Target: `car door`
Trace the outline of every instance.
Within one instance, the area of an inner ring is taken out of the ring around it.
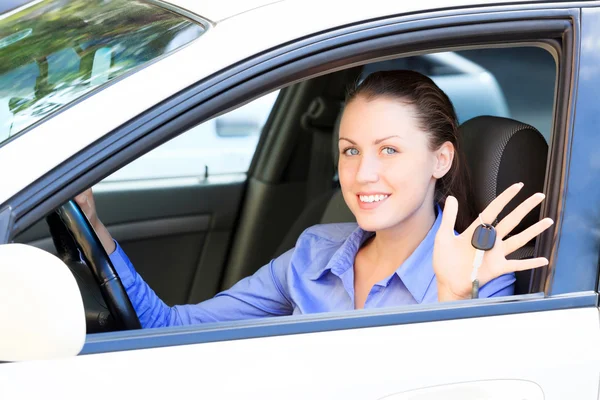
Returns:
[[[310,66],[323,73],[347,64],[415,51],[415,26],[420,26],[417,37],[426,37],[419,50],[489,44],[504,40],[503,45],[535,41],[554,46],[559,63],[553,139],[547,172],[548,214],[558,216],[554,235],[539,242],[539,251],[550,253],[550,274],[541,275],[543,292],[504,298],[345,313],[273,318],[269,320],[90,335],[80,357],[55,361],[6,364],[0,366],[0,394],[14,399],[53,394],[104,398],[108,389],[114,397],[167,396],[171,397],[278,398],[415,399],[441,398],[596,399],[598,394],[600,348],[597,289],[600,248],[590,214],[600,199],[600,190],[587,188],[598,172],[596,164],[592,162],[598,139],[593,128],[599,119],[592,100],[600,84],[600,73],[596,39],[600,13],[596,8],[575,9],[553,6],[503,6],[473,10],[412,15],[392,21],[383,19],[362,32],[357,24],[355,34],[336,41],[335,51],[318,51],[324,38],[316,39],[313,47],[278,49],[288,55],[287,63],[274,69],[281,80],[293,80]],[[110,389],[98,388],[97,376],[110,376]],[[302,10],[291,8],[287,15],[302,16]],[[263,90],[274,88],[279,82],[264,83]],[[312,53],[326,60],[309,59]],[[267,77],[272,65],[260,75]],[[234,87],[244,89],[242,81]],[[98,163],[97,168],[111,169]]]

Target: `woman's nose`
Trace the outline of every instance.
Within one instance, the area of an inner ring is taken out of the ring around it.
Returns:
[[[370,183],[377,182],[379,178],[379,174],[378,170],[379,168],[379,164],[377,160],[372,157],[362,157],[357,171],[356,180],[359,183]]]

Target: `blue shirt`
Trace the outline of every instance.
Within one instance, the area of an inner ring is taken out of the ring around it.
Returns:
[[[118,244],[110,258],[121,279],[144,328],[195,324],[297,314],[346,311],[354,309],[354,259],[360,247],[374,233],[363,231],[355,222],[312,226],[302,233],[295,247],[259,269],[255,274],[241,280],[231,288],[218,294],[213,298],[194,305],[179,305],[169,308],[142,279]],[[434,224],[422,242],[394,273],[374,285],[363,307],[368,309],[412,304],[437,302],[437,284],[432,264],[434,239],[440,225],[442,213],[438,208],[438,214]],[[515,278],[514,274],[506,274],[495,279],[480,288],[480,297],[505,296],[513,294]]]

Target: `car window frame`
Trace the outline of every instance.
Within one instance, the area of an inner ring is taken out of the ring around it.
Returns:
[[[569,234],[560,235],[557,247],[556,262],[564,268],[552,270],[554,283],[549,293],[554,294],[570,293],[582,281],[592,290],[598,291],[598,282],[600,262],[600,238],[597,233],[598,214],[596,205],[600,203],[600,191],[596,189],[596,185],[590,185],[585,178],[597,176],[598,168],[589,160],[597,155],[589,153],[599,147],[600,143],[596,134],[598,117],[597,108],[592,105],[596,103],[597,93],[596,89],[600,84],[598,65],[597,41],[591,40],[598,37],[600,18],[600,4],[595,2],[581,8],[581,20],[577,32],[580,37],[578,50],[582,53],[576,59],[576,72],[573,76],[573,96],[565,106],[571,109],[569,119],[564,121],[572,133],[565,139],[565,147],[554,150],[566,152],[564,163],[568,172],[562,185],[562,189],[565,196],[561,214],[564,220],[562,231]],[[597,267],[586,272],[587,264],[593,264]]]
[[[557,42],[546,38],[558,33],[566,39],[566,46],[556,49],[560,64],[555,104],[555,125],[551,148],[547,184],[552,184],[551,201],[545,206],[544,213],[552,217],[560,215],[565,188],[562,183],[565,174],[563,149],[572,133],[572,101],[575,97],[575,84],[570,66],[577,67],[578,36],[572,33],[579,31],[579,10],[571,8],[507,11],[503,16],[496,13],[459,14],[442,24],[428,13],[422,13],[423,20],[418,24],[407,22],[383,25],[380,29],[388,29],[389,36],[377,36],[378,32],[368,29],[359,32],[360,38],[334,36],[339,41],[317,35],[314,43],[286,53],[290,58],[284,61],[276,54],[286,47],[272,51],[270,59],[264,54],[248,62],[240,72],[231,74],[238,66],[200,83],[125,125],[103,139],[95,149],[87,149],[13,198],[15,222],[12,226],[11,237],[39,218],[110,171],[182,132],[188,127],[223,110],[300,79],[322,74],[340,67],[341,58],[344,66],[377,59],[385,54],[403,54],[425,49],[449,49],[488,45],[498,41],[498,35],[504,34],[517,44],[528,42],[557,47]],[[506,314],[566,308],[597,306],[597,294],[591,290],[550,297],[535,294],[488,300],[483,299],[467,304],[443,304],[427,307],[397,308],[339,315],[329,314],[299,318],[279,317],[266,321],[245,321],[237,323],[177,328],[148,332],[91,334],[82,354],[239,338],[365,327]],[[539,242],[539,248],[556,251],[552,237],[560,237],[560,219],[557,219],[556,235],[546,234]],[[417,25],[421,26],[420,36],[427,36],[423,43],[415,43],[410,32]],[[50,178],[55,187],[43,186]],[[119,341],[127,336],[132,341]],[[492,24],[497,30],[490,33]],[[449,22],[457,25],[448,28]]]

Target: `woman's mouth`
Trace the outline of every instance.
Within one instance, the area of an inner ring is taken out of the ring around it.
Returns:
[[[362,209],[372,209],[376,208],[382,204],[390,195],[381,193],[375,193],[371,194],[357,194],[359,206]]]

